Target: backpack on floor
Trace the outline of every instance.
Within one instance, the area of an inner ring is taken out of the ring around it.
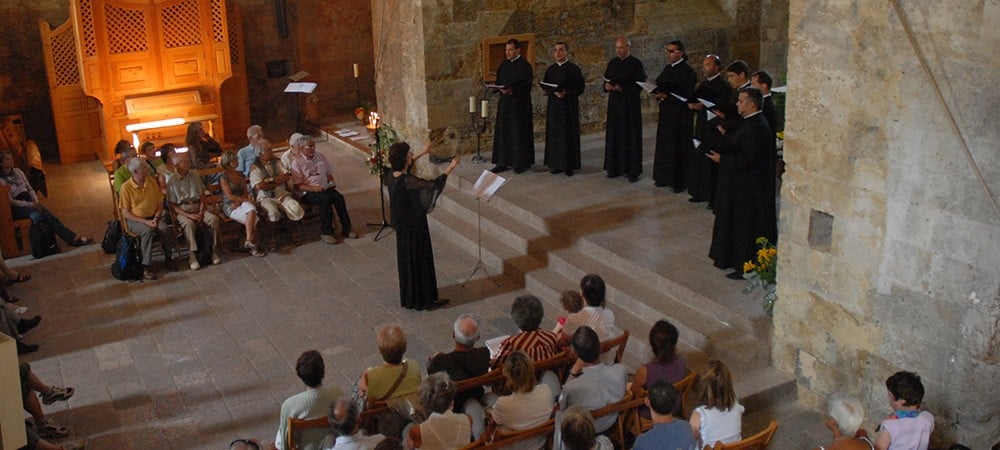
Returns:
[[[128,281],[142,279],[143,275],[143,270],[141,252],[138,239],[134,236],[124,235],[119,240],[114,260],[111,265],[111,273],[116,279]]]
[[[196,259],[201,266],[209,266],[212,262],[214,242],[213,230],[207,226],[197,225],[195,232],[195,238],[198,250],[194,252]]]
[[[116,219],[108,220],[108,226],[101,244],[102,249],[105,253],[112,254],[116,253],[119,240],[121,239],[123,233],[121,223]]]
[[[50,255],[59,253],[59,249],[56,242],[56,237],[54,232],[47,222],[42,221],[37,223],[33,223],[29,229],[29,238],[31,246],[31,252],[34,259],[42,258]]]

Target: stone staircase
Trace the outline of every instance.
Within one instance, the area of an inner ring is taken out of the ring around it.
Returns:
[[[504,173],[509,182],[488,202],[479,202],[470,192],[480,173],[492,164],[473,164],[468,156],[449,178],[447,190],[428,217],[435,240],[442,239],[474,255],[479,253],[492,280],[503,283],[505,295],[489,297],[488,301],[508,301],[526,291],[540,297],[551,320],[563,314],[558,300],[562,290],[578,289],[579,281],[587,272],[602,275],[608,287],[608,305],[615,311],[617,325],[632,332],[624,361],[631,373],[651,356],[646,334],[656,320],[667,319],[680,329],[681,349],[693,369],[703,373],[708,359],[720,359],[730,366],[741,402],[746,408],[744,430],[747,435],[764,428],[771,418],[782,422],[771,448],[803,449],[823,442],[822,417],[797,401],[794,378],[770,366],[770,319],[761,312],[754,296],[742,295],[744,283],[727,280],[706,256],[711,233],[711,213],[701,205],[687,203],[687,196],[654,187],[649,179],[651,155],[646,162],[646,177],[633,185],[622,179],[608,180],[600,169],[603,152],[603,135],[583,135],[583,172],[571,178],[547,173],[538,164],[535,171],[522,174]],[[803,444],[803,427],[821,430],[818,436]],[[656,129],[646,129],[649,149]],[[486,276],[481,271],[473,277],[472,285]],[[542,161],[540,146],[535,159]]]

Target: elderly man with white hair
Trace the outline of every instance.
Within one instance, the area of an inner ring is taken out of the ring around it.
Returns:
[[[297,200],[292,196],[289,187],[290,173],[282,171],[279,161],[274,157],[272,144],[267,139],[261,139],[259,143],[260,153],[256,161],[251,164],[250,173],[250,183],[255,193],[257,202],[265,211],[269,222],[278,222],[284,214],[293,222],[301,219],[304,215],[304,210]]]
[[[305,136],[296,132],[291,135],[288,141],[288,149],[281,155],[280,159],[282,171],[289,174],[291,171],[292,162],[300,156],[300,152],[299,147],[300,143],[299,141]]]
[[[191,170],[192,163],[188,153],[179,153],[174,156],[173,161],[176,167],[176,174],[169,179],[167,191],[167,200],[177,217],[177,221],[184,233],[189,245],[189,262],[191,271],[201,269],[195,253],[199,249],[195,234],[198,224],[203,224],[209,227],[213,235],[212,264],[218,264],[222,262],[218,245],[218,239],[220,224],[220,218],[210,210],[203,196],[206,187],[200,176],[195,172]]]
[[[152,243],[157,233],[164,237],[161,241],[165,255],[169,255],[168,230],[166,222],[162,220],[163,204],[163,194],[155,178],[148,176],[149,165],[139,158],[130,158],[127,163],[128,168],[132,175],[122,186],[118,206],[122,216],[125,220],[128,230],[139,237],[144,271],[143,277],[148,280],[154,280],[157,276],[150,268],[152,253]]]
[[[438,352],[428,358],[427,373],[446,372],[453,381],[458,381],[483,375],[489,370],[490,353],[488,348],[474,346],[480,337],[480,319],[478,315],[470,313],[460,315],[455,321],[453,328],[454,350],[448,353]],[[456,394],[455,402],[455,412],[463,412],[465,401],[472,399],[477,400],[481,398],[484,392],[483,387]]]
[[[260,153],[260,142],[264,137],[261,125],[254,124],[249,127],[246,134],[249,141],[248,145],[238,150],[237,155],[237,170],[245,175],[244,176],[248,177],[251,170],[251,166],[258,157]]]
[[[834,439],[829,445],[817,447],[821,450],[871,450],[875,448],[873,442],[863,433],[859,433],[859,429],[864,419],[865,410],[858,399],[839,392],[832,395],[828,400],[828,413],[825,420],[825,425],[832,433]]]

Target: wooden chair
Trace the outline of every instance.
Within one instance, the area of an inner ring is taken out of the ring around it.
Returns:
[[[547,370],[552,370],[558,377],[560,384],[565,384],[571,369],[577,358],[574,352],[570,350],[565,350],[544,360],[534,363],[536,374],[540,374]]]
[[[767,448],[775,433],[778,427],[778,422],[772,420],[768,426],[760,432],[754,435],[734,443],[726,444],[719,442],[713,447],[705,446],[704,450],[763,450]]]
[[[620,336],[603,342],[601,342],[601,353],[602,355],[614,349],[615,349],[615,353],[614,364],[621,364],[623,357],[630,334],[628,330],[624,330]]]
[[[208,209],[218,216],[220,220],[220,228],[219,233],[220,245],[226,238],[235,239],[235,244],[228,250],[240,252],[248,252],[249,250],[243,248],[242,244],[244,240],[243,235],[245,229],[243,225],[235,221],[225,214],[222,207],[223,203],[223,191],[218,178],[225,172],[223,168],[219,166],[209,168],[200,169],[195,173],[203,179],[215,179],[216,181],[212,183],[206,183],[206,190],[203,195],[205,201],[208,206]],[[228,229],[232,229],[231,233]]]
[[[687,398],[694,387],[698,379],[698,374],[693,371],[689,371],[685,377],[673,384],[674,387],[678,394],[678,398],[681,403],[681,415],[684,420],[688,419],[690,415],[688,409]]]
[[[546,437],[546,445],[541,448],[551,448],[551,442],[555,427],[554,419],[550,418],[545,422],[538,426],[525,430],[509,433],[505,433],[498,430],[493,426],[484,431],[477,440],[462,448],[461,450],[482,449],[491,449],[508,448],[513,444],[537,437],[542,436]]]
[[[678,399],[681,403],[680,409],[682,418],[685,420],[690,417],[687,411],[687,397],[689,393],[693,388],[698,378],[698,374],[690,370],[685,377],[673,384],[674,387],[677,392]],[[651,429],[653,424],[651,420],[640,416],[637,409],[633,412],[629,413],[629,418],[626,423],[626,428],[636,436]],[[636,398],[645,399],[648,395],[647,391],[643,388]]]
[[[31,225],[31,219],[13,219],[9,195],[10,187],[4,184],[0,186],[0,246],[4,258],[10,258],[22,256],[30,254],[31,250],[29,232]]]
[[[612,414],[618,415],[616,421],[606,432],[610,439],[616,444],[616,448],[625,449],[625,438],[626,424],[629,423],[628,417],[636,411],[639,406],[643,405],[645,401],[645,397],[641,397],[633,398],[631,391],[626,390],[625,396],[619,401],[591,411],[591,415],[596,419]],[[640,433],[636,427],[636,421],[631,421],[630,426],[633,428],[627,431],[636,436]]]
[[[304,431],[316,430],[317,434],[321,429],[325,434],[330,428],[328,417],[323,416],[318,418],[308,419],[300,419],[289,417],[288,419],[286,437],[286,444],[285,448],[291,450],[297,450],[303,447],[296,442],[302,441],[298,438]]]

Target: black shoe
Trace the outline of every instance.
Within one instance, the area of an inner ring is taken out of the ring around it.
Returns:
[[[684,188],[673,187],[675,188],[672,189],[674,193],[680,193],[684,191]]]
[[[521,168],[515,168],[514,171],[516,174],[520,174],[525,172],[529,170],[529,167],[525,167]]]
[[[628,179],[630,183],[634,183],[638,182],[639,178],[639,176],[637,175],[631,175],[633,176],[629,176]]]
[[[35,315],[32,319],[24,319],[20,320],[17,324],[17,330],[18,334],[24,334],[34,328],[40,323],[41,319],[40,315]]]
[[[654,186],[662,188],[662,187],[666,187],[669,185],[666,183],[658,181],[654,181]]]
[[[38,350],[40,346],[33,344],[26,344],[20,341],[16,341],[17,349],[17,354],[20,355],[25,354],[32,353]]]
[[[688,199],[688,202],[694,203],[698,203],[706,201],[694,197],[692,197]]]
[[[501,173],[506,171],[510,169],[509,168],[505,166],[497,165],[495,167],[491,169],[492,174],[493,173]]]
[[[571,169],[569,169],[565,171],[565,175],[569,177],[571,177],[574,175],[574,171]]]
[[[426,310],[432,310],[443,306],[449,303],[451,301],[448,299],[440,298],[429,306]]]
[[[623,174],[617,173],[610,173],[610,171],[607,175],[607,178],[612,179],[616,178],[622,175]]]
[[[559,174],[564,172],[563,170],[559,169],[552,169],[551,171],[550,169],[550,174]]]
[[[744,279],[744,275],[738,271],[734,271],[734,272],[727,274],[726,277],[730,279],[737,280],[742,280]]]

